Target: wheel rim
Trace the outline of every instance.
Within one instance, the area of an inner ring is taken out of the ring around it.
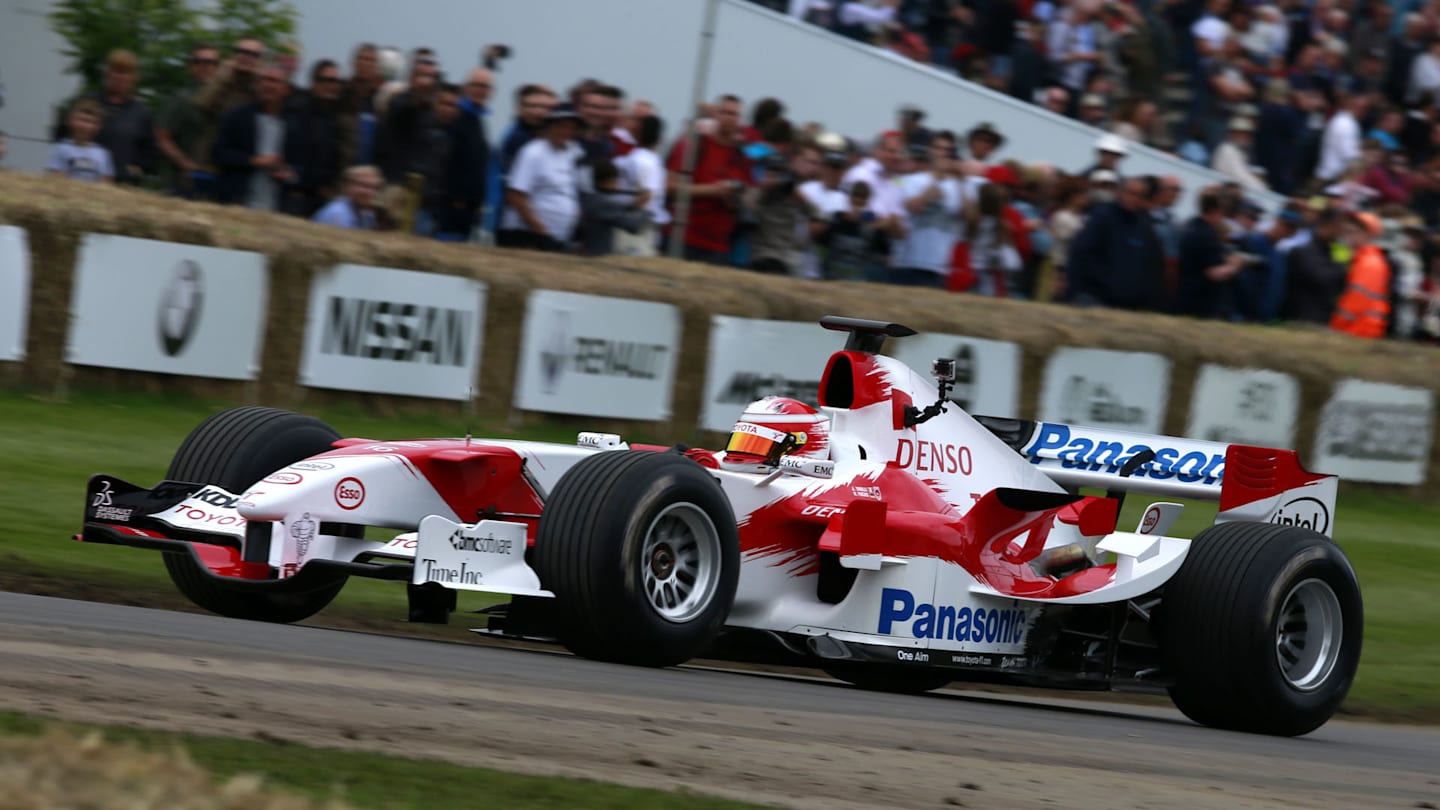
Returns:
[[[1282,602],[1276,638],[1277,662],[1288,684],[1299,691],[1311,691],[1326,681],[1339,658],[1343,637],[1343,616],[1339,600],[1331,586],[1320,579],[1308,579],[1294,586]]]
[[[719,534],[709,516],[695,504],[677,503],[664,508],[652,521],[647,530],[639,562],[644,588],[651,606],[659,616],[669,621],[679,623],[691,620],[708,607],[718,586],[721,558]]]

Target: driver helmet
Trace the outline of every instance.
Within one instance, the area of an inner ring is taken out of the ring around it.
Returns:
[[[784,455],[818,459],[829,459],[829,418],[809,405],[791,398],[771,396],[757,401],[748,406],[733,427],[724,458],[727,464],[775,466]]]

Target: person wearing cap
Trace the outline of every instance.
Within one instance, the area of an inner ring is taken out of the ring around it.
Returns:
[[[1113,173],[1118,177],[1122,175],[1119,169],[1120,164],[1128,154],[1128,145],[1124,138],[1112,133],[1105,133],[1098,138],[1095,143],[1095,149],[1097,157],[1096,163],[1081,172],[1080,176],[1091,179],[1091,175],[1098,171],[1105,170]]]
[[[1105,129],[1108,125],[1109,114],[1107,102],[1101,95],[1094,93],[1085,93],[1081,98],[1078,107],[1078,119],[1083,123],[1099,129]]]
[[[503,247],[514,247],[548,251],[562,251],[568,244],[580,217],[579,179],[576,165],[585,153],[576,142],[583,120],[571,104],[558,104],[547,114],[539,136],[521,148],[506,178],[506,205],[497,234],[497,244]]]
[[[1251,169],[1250,162],[1251,147],[1253,143],[1254,125],[1250,119],[1238,116],[1230,120],[1226,137],[1215,149],[1211,161],[1211,168],[1226,177],[1252,190],[1268,190],[1268,184]]]
[[[1345,287],[1338,300],[1329,324],[1332,330],[1364,338],[1372,339],[1384,337],[1389,327],[1391,311],[1392,276],[1391,269],[1381,249],[1374,242],[1384,233],[1380,219],[1374,214],[1363,212],[1350,214],[1342,226],[1342,239],[1352,248],[1353,256],[1347,274]]]
[[[901,107],[898,112],[898,127],[905,139],[908,146],[914,147],[916,146],[923,147],[928,146],[933,132],[922,124],[927,114],[916,105],[908,104]]]
[[[801,260],[801,276],[807,278],[823,278],[823,263],[814,241],[837,215],[850,209],[851,205],[850,196],[841,187],[841,181],[849,163],[849,156],[846,151],[847,145],[844,137],[831,133],[824,133],[816,139],[814,148],[819,150],[819,166],[816,178],[800,184],[798,192],[808,202],[811,215],[809,230],[810,241]]]
[[[992,155],[1003,148],[1006,140],[992,122],[982,122],[971,129],[967,134],[967,148],[972,160],[988,166]]]
[[[1223,235],[1225,228],[1225,216],[1222,198],[1217,189],[1203,191],[1198,201],[1198,213],[1186,225],[1181,237],[1179,253],[1179,284],[1176,302],[1178,313],[1203,318],[1235,319],[1239,313],[1235,280],[1251,259],[1245,253],[1227,250]]]

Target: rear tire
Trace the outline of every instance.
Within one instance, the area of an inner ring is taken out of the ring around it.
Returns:
[[[1304,735],[1325,723],[1337,710],[1351,686],[1358,663],[1363,631],[1363,605],[1354,570],[1340,548],[1324,535],[1307,529],[1258,523],[1230,523],[1213,526],[1196,537],[1179,572],[1165,587],[1156,626],[1166,667],[1174,680],[1169,692],[1177,707],[1195,722],[1219,728],[1284,736]]]
[[[554,614],[558,639],[574,653],[594,659],[657,667],[683,663],[699,654],[715,638],[733,603],[739,572],[738,530],[728,499],[713,477],[697,463],[676,454],[633,451],[607,451],[582,460],[561,477],[542,511],[533,558],[542,586],[555,593]]]
[[[172,459],[167,479],[216,485],[236,494],[243,493],[263,477],[290,464],[328,450],[340,434],[317,418],[282,410],[259,407],[243,407],[223,411],[208,418],[191,432]],[[189,554],[170,553],[163,555],[167,571],[180,592],[201,608],[227,617],[288,624],[308,618],[329,604],[347,581],[343,576],[319,589],[302,593],[257,591],[252,583],[242,591],[217,580]],[[347,527],[356,536],[363,536],[363,527]]]
[[[950,674],[938,670],[889,664],[846,661],[834,661],[822,665],[822,670],[832,677],[862,689],[901,694],[922,694],[944,687],[954,680]]]

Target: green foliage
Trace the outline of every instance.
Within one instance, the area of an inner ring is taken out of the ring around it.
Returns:
[[[241,37],[255,37],[271,45],[295,33],[297,12],[288,0],[216,0],[200,3],[198,10],[185,0],[58,0],[50,17],[51,28],[66,41],[67,71],[81,77],[82,93],[98,90],[101,86],[105,56],[115,48],[133,51],[140,61],[139,97],[147,101],[162,99],[184,87],[189,82],[184,65],[190,47],[197,42],[212,42],[223,46]]]

